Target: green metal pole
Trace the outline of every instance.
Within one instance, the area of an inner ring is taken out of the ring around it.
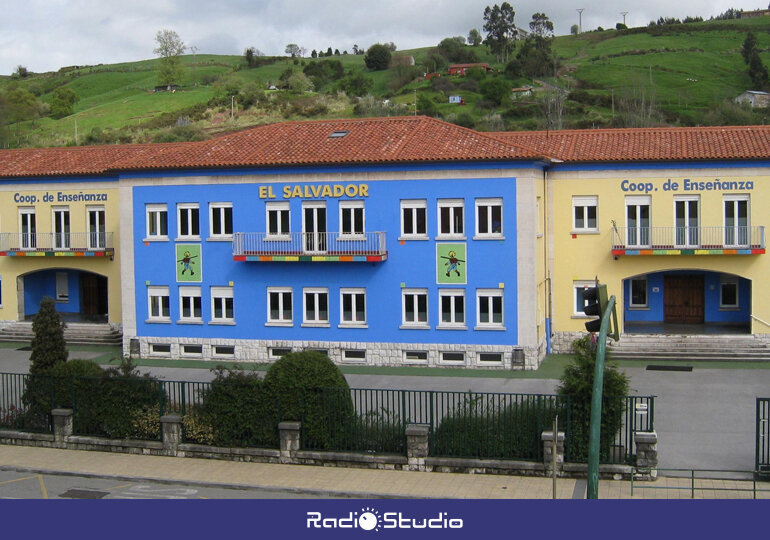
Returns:
[[[610,324],[610,318],[614,309],[615,297],[611,296],[602,317],[597,347],[591,406],[587,485],[587,499],[598,499],[598,476],[600,447],[601,415],[604,367],[608,331]]]

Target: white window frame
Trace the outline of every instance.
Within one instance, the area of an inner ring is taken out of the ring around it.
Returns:
[[[340,288],[340,322],[339,327],[354,328],[367,328],[367,307],[366,288]],[[363,311],[363,320],[356,320],[355,318],[357,311],[358,295],[363,295],[364,308]],[[344,305],[346,296],[351,296],[351,320],[346,320]]]
[[[96,206],[86,206],[86,224],[88,239],[88,249],[105,249],[107,241],[106,234],[106,211],[104,205],[100,205]],[[98,220],[95,227],[92,226],[92,214],[102,214],[103,219]]]
[[[427,199],[406,199],[400,201],[400,224],[401,234],[399,239],[410,240],[429,240],[428,232]],[[418,216],[419,210],[422,210],[424,214],[423,223],[426,231],[422,232],[417,230]],[[404,228],[406,214],[411,214],[413,230],[408,232]]]
[[[202,307],[201,286],[180,286],[178,291],[179,299],[179,323],[202,323]],[[200,307],[200,316],[195,315],[196,300]],[[185,314],[188,309],[185,304],[188,299],[190,303],[189,308],[189,314]]]
[[[724,245],[727,247],[740,247],[745,248],[751,246],[751,208],[750,195],[746,194],[728,194],[723,196],[722,213],[724,232]],[[728,226],[726,222],[726,212],[728,203],[733,204],[746,201],[746,225],[745,242],[741,242],[741,235],[739,227],[737,224],[737,216],[734,216],[735,224]],[[732,229],[733,240],[732,244],[727,242],[728,230]]]
[[[200,205],[197,203],[177,203],[177,238],[184,240],[200,240]],[[182,214],[187,213],[187,223],[189,231],[182,231]],[[194,230],[197,223],[198,234],[194,234]],[[193,219],[196,215],[197,219]]]
[[[446,239],[465,239],[465,203],[464,199],[439,199],[437,202],[437,238]],[[442,209],[448,209],[449,213],[449,232],[442,231]],[[458,220],[456,215],[457,209],[461,209],[461,219]]]
[[[572,234],[598,233],[599,229],[598,200],[598,195],[583,195],[579,196],[572,196]],[[589,208],[594,208],[595,218],[595,226],[592,227],[588,225],[589,220],[588,216]],[[583,211],[583,226],[578,225],[577,211],[580,207]]]
[[[329,298],[329,293],[328,288],[309,287],[303,289],[303,321],[302,326],[311,327],[330,327],[329,314],[330,307]],[[325,296],[326,300],[326,319],[319,318],[320,310],[320,300],[321,296]],[[313,302],[313,312],[314,318],[308,318],[308,314],[307,303],[310,298]]]
[[[222,240],[232,240],[233,236],[233,206],[232,202],[213,202],[209,204],[209,234],[211,239]],[[214,216],[218,213],[219,215],[220,228],[221,226],[223,231],[215,231],[214,228],[215,223]],[[228,209],[230,210],[229,214],[230,216],[229,223],[230,233],[227,232],[227,227],[228,221],[226,218]]]
[[[735,310],[740,309],[740,279],[736,276],[722,274],[720,277],[719,293],[720,305],[720,310]],[[725,304],[723,298],[723,286],[732,284],[735,288],[735,304]]]
[[[647,309],[649,306],[649,285],[647,277],[636,277],[628,279],[628,301],[629,309]],[[633,282],[637,281],[635,282],[644,281],[645,293],[645,299],[647,301],[643,304],[635,304],[633,301]]]
[[[429,305],[428,288],[404,288],[401,295],[402,299],[402,328],[409,329],[430,329],[429,321],[430,320]],[[412,298],[416,305],[420,296],[425,297],[425,305],[426,317],[425,321],[420,321],[416,319],[419,310],[415,308],[414,315],[416,320],[410,320],[407,316],[407,301],[408,297]]]
[[[56,301],[60,303],[69,303],[69,276],[67,272],[56,272]]]
[[[267,287],[267,321],[266,326],[293,326],[293,317],[294,313],[293,304],[294,300],[293,295],[293,289],[290,287]],[[272,298],[272,294],[278,294],[278,301],[279,305],[278,309],[279,313],[277,318],[272,318],[271,310]],[[288,292],[289,298],[289,306],[284,305],[285,296]],[[289,315],[287,318],[287,312]]]
[[[291,240],[291,215],[289,202],[265,202],[265,226],[266,238],[273,240]],[[286,228],[287,232],[278,232],[274,233],[270,231],[270,217],[271,213],[276,213],[276,221],[279,231],[283,230],[284,218],[286,221]]]
[[[234,296],[233,287],[229,286],[213,286],[210,288],[211,304],[211,318],[210,323],[215,324],[235,324],[234,313]],[[229,299],[231,305],[232,317],[227,317],[227,305]],[[222,316],[217,316],[217,311],[221,312]]]
[[[19,246],[21,250],[33,250],[37,249],[37,228],[36,211],[35,207],[19,207]],[[26,220],[27,232],[24,232],[24,226]]]
[[[407,350],[402,350],[402,364],[417,364],[424,365],[429,363],[430,357],[430,352],[426,350],[411,349]],[[424,358],[409,358],[410,355],[424,355]]]
[[[583,290],[597,286],[595,280],[574,280],[572,287],[572,302],[573,318],[592,318],[590,315],[586,315],[584,311],[577,311],[577,290]]]
[[[497,288],[497,289],[490,288],[488,289],[477,289],[476,294],[476,316],[477,323],[476,330],[505,330],[505,312],[504,289]],[[498,322],[493,322],[494,308],[494,298],[500,298],[500,312],[501,320]],[[484,310],[488,310],[488,321],[482,323],[482,314]]]
[[[145,241],[166,241],[169,239],[168,232],[168,209],[167,204],[155,203],[145,205],[146,221],[146,232]],[[166,234],[159,234],[162,229],[162,224],[165,224]],[[154,225],[156,234],[152,234],[152,225]]]
[[[646,195],[625,196],[625,214],[626,236],[624,240],[627,247],[635,247],[639,248],[650,247],[652,243],[652,201],[651,196]],[[644,206],[648,206],[648,225],[645,227],[641,226],[640,208]],[[636,226],[631,226],[629,222],[628,208],[635,207],[637,214],[636,218],[637,222]],[[634,238],[636,242],[631,242],[631,229],[635,229]]]
[[[69,206],[52,206],[51,210],[52,220],[52,228],[53,238],[52,247],[56,250],[69,250],[71,246],[72,227],[71,224],[71,215]],[[64,222],[66,217],[66,228]],[[57,230],[60,226],[62,230]]]
[[[480,198],[475,200],[475,214],[476,218],[475,223],[475,234],[474,239],[499,239],[504,238],[503,219],[503,199],[498,197],[496,198]],[[492,215],[494,207],[498,207],[500,212],[499,231],[494,231],[494,223]],[[482,220],[481,213],[481,208],[486,208],[486,218]],[[487,232],[481,232],[482,225],[485,227]]]
[[[147,286],[148,310],[148,318],[147,322],[170,322],[170,293],[169,286]],[[153,298],[158,298],[158,314],[154,313]],[[163,312],[164,306],[168,312],[164,315]],[[165,307],[163,300],[165,297]]]
[[[467,305],[465,289],[439,289],[438,294],[438,309],[439,319],[437,329],[467,329]],[[443,298],[451,298],[450,321],[444,321]],[[462,298],[463,305],[462,313],[463,321],[457,321],[455,317],[456,307],[456,298]]]
[[[700,195],[680,195],[674,196],[673,203],[674,246],[678,248],[696,248],[700,246],[703,240],[702,236],[703,232],[701,228],[701,216],[702,212],[701,207]],[[677,224],[677,202],[691,203],[689,202],[696,202],[697,214],[697,222],[694,227],[689,225],[690,217],[690,205],[685,203],[686,213],[686,223],[683,228],[684,237],[680,237]],[[696,236],[697,242],[691,242],[693,235],[691,231],[692,228],[696,229]],[[681,238],[685,242],[678,242]]]
[[[439,364],[460,365],[466,365],[468,357],[466,353],[462,351],[439,351]],[[461,359],[450,359],[446,357],[449,355],[458,355],[462,357]]]
[[[341,239],[357,239],[355,240],[365,239],[366,224],[365,221],[365,205],[364,201],[358,200],[339,201],[339,232]],[[359,232],[354,230],[345,230],[344,223],[344,214],[350,213],[350,226],[355,228],[356,216],[359,210],[361,214],[361,220],[363,229]]]

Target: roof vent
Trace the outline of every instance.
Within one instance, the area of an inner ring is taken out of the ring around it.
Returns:
[[[350,131],[344,130],[337,130],[339,131],[335,131],[329,135],[329,138],[341,138],[346,136],[349,132]]]

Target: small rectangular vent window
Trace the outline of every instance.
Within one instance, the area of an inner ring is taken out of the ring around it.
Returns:
[[[340,131],[335,131],[331,134],[330,134],[329,138],[341,138],[346,136],[349,132],[350,131],[344,130],[338,130]]]

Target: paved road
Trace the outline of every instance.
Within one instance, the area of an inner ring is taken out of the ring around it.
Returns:
[[[691,372],[646,371],[643,367],[623,368],[630,378],[632,394],[655,395],[655,427],[659,437],[660,467],[667,468],[752,470],[754,466],[755,424],[755,398],[770,396],[770,369],[708,369],[696,368]],[[559,381],[548,379],[515,379],[464,377],[435,377],[368,375],[346,375],[350,387],[371,388],[529,393],[553,393]],[[206,381],[212,378],[212,373],[205,369],[159,368],[140,368],[165,380]],[[28,352],[0,348],[0,372],[26,372],[28,368]]]
[[[0,470],[0,499],[310,499],[346,498],[328,493],[318,493],[246,487],[238,489],[205,485],[155,482],[142,480],[134,481],[75,475],[26,472],[27,471]]]

